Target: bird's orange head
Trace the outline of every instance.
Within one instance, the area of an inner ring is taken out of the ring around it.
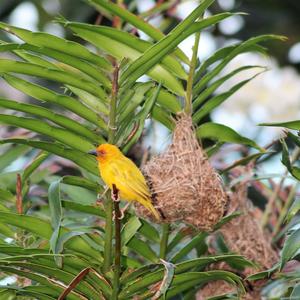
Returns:
[[[98,161],[102,163],[107,162],[108,162],[112,159],[115,159],[123,155],[122,154],[122,153],[117,146],[110,144],[100,144],[96,149],[96,150],[91,151],[88,153],[95,155]]]

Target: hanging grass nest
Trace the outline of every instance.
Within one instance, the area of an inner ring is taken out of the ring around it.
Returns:
[[[197,140],[191,117],[182,114],[179,118],[176,124],[173,136],[173,142],[165,152],[149,161],[143,169],[143,171],[152,195],[152,203],[162,216],[161,223],[169,223],[177,221],[183,221],[194,226],[200,230],[211,231],[214,226],[224,215],[227,198],[222,186],[220,178],[210,164],[206,155]],[[138,203],[135,204],[139,216],[150,218],[155,221],[150,213],[142,206]]]
[[[241,182],[230,196],[228,211],[229,214],[235,211],[243,212],[241,216],[235,218],[220,228],[219,232],[221,232],[225,242],[231,252],[237,253],[242,255],[249,260],[250,260],[258,264],[258,268],[247,267],[240,273],[244,278],[257,272],[263,271],[272,267],[278,260],[278,255],[271,245],[271,240],[261,227],[258,220],[262,213],[250,206],[250,202],[247,198],[247,185]],[[235,292],[235,287],[224,281],[217,281],[206,284],[197,294],[197,300],[205,300],[211,297],[218,296],[223,294]],[[248,292],[240,298],[244,300],[261,299],[260,293],[261,289],[265,284],[266,280],[260,280],[248,282]],[[225,270],[235,272],[228,264],[223,262],[212,265],[212,269]]]
[[[261,271],[271,268],[274,263],[278,261],[278,255],[271,245],[271,241],[268,235],[263,230],[258,220],[261,215],[261,211],[259,209],[255,209],[251,206],[251,202],[247,198],[247,188],[246,184],[240,184],[235,191],[230,197],[229,208],[228,212],[238,211],[242,212],[242,215],[232,220],[228,223],[221,227],[220,231],[222,234],[227,245],[232,252],[238,253],[244,256],[249,260],[256,262],[258,264]],[[251,268],[246,268],[243,273],[246,276],[250,275],[258,271]]]

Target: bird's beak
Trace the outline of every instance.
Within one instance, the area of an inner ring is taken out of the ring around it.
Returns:
[[[97,154],[96,150],[92,150],[88,151],[88,155],[89,154],[96,156],[97,156]]]

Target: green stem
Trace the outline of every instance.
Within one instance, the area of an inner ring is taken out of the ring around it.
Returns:
[[[112,228],[113,226],[112,218],[113,214],[113,202],[108,196],[106,199],[106,214],[105,233],[104,256],[103,268],[103,272],[107,272],[111,266],[111,260],[113,232]],[[108,142],[113,143],[114,141],[115,133],[117,129],[116,124],[116,108],[117,104],[118,84],[118,79],[119,67],[115,64],[113,76],[112,89],[110,105],[109,121],[108,128]]]
[[[193,48],[193,52],[191,61],[190,65],[190,69],[187,82],[186,95],[185,108],[185,112],[190,115],[192,114],[192,99],[193,95],[192,93],[193,87],[194,77],[197,61],[197,56],[200,38],[200,32],[197,32],[195,35],[195,40]]]
[[[169,224],[163,224],[162,227],[162,235],[160,245],[160,252],[159,257],[163,259],[167,258],[166,257],[168,243],[169,233]]]

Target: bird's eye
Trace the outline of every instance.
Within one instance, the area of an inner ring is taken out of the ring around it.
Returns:
[[[103,150],[100,150],[99,153],[101,155],[105,155],[107,153]]]

